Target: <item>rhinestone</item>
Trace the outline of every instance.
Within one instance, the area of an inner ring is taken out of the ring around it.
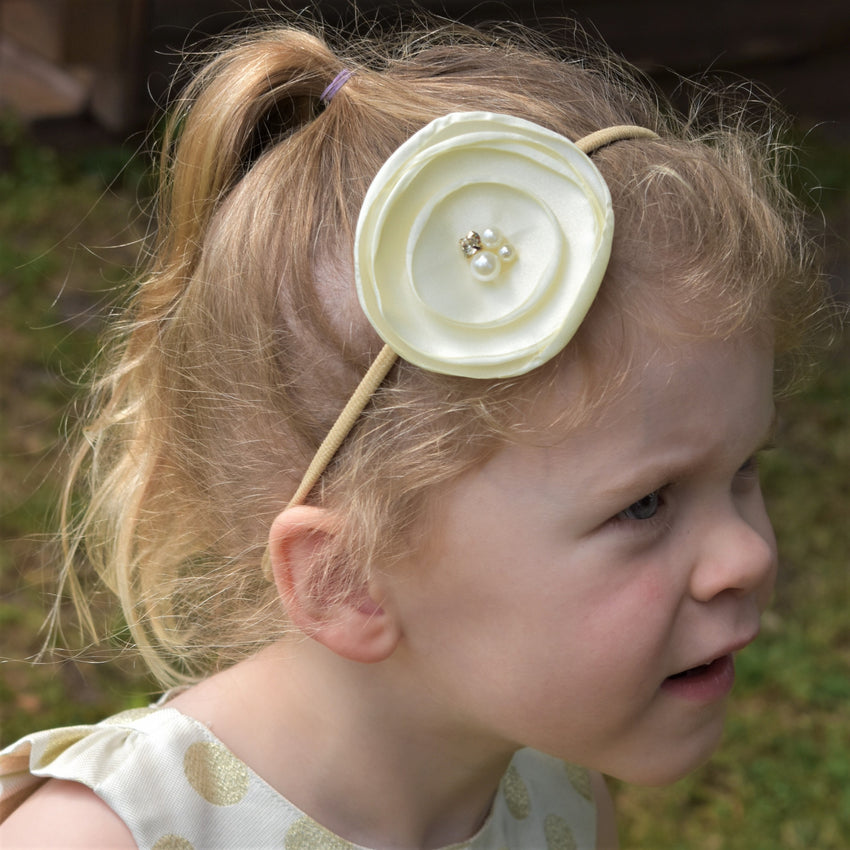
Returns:
[[[463,253],[466,257],[471,257],[481,250],[482,246],[482,240],[478,233],[474,231],[469,231],[466,235],[459,240],[460,247]]]

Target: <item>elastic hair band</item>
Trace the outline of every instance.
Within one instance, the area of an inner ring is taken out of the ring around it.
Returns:
[[[361,413],[377,390],[399,356],[388,345],[384,345],[315,454],[287,507],[293,507],[302,503],[315,485],[358,420]],[[630,125],[619,125],[593,132],[574,143],[578,148],[588,155],[618,140],[657,139],[657,134],[646,128]],[[345,84],[346,77],[339,85]]]
[[[347,69],[342,69],[334,78],[331,82],[324,90],[319,98],[326,107],[333,98],[355,73],[354,71]]]

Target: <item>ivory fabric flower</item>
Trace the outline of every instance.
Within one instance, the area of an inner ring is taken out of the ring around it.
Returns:
[[[438,373],[479,378],[508,377],[523,374],[548,361],[569,342],[589,309],[607,267],[613,234],[613,213],[608,188],[593,162],[567,138],[528,121],[504,114],[460,111],[434,120],[399,147],[382,166],[366,194],[358,222],[355,241],[355,279],[361,306],[380,337],[404,360]]]

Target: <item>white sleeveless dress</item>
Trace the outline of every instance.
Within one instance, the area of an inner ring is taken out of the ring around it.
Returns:
[[[366,850],[331,833],[286,800],[223,745],[204,725],[168,706],[126,711],[93,725],[67,727],[30,734],[0,752],[0,822],[49,777],[75,781],[91,788],[125,822],[138,846],[144,850],[196,850],[270,848],[285,850]],[[527,748],[517,753],[503,779],[488,818],[481,830],[470,840],[452,846],[452,850],[594,850],[596,818],[588,772]]]

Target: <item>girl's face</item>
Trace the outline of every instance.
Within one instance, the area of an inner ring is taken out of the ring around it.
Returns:
[[[439,500],[431,540],[390,591],[403,628],[403,648],[427,711],[437,712],[463,740],[508,750],[527,745],[633,782],[652,784],[673,781],[703,762],[717,743],[734,674],[731,655],[754,639],[773,586],[776,568],[775,540],[760,493],[755,456],[769,438],[773,417],[771,352],[746,339],[733,343],[697,343],[654,355],[623,396],[611,403],[586,426],[570,432],[554,445],[509,445],[480,468],[460,478]],[[569,404],[568,394],[554,402]]]

